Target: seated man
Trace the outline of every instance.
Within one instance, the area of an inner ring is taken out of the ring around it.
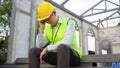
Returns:
[[[58,68],[69,68],[71,66],[76,66],[80,65],[80,61],[82,58],[82,54],[81,49],[78,44],[77,41],[76,33],[75,29],[76,21],[72,19],[64,17],[61,17],[57,16],[56,10],[54,6],[51,4],[47,2],[43,2],[39,5],[38,10],[38,19],[40,27],[39,31],[39,35],[38,33],[36,40],[36,44],[37,48],[35,47],[36,48],[31,48],[29,52],[29,68],[40,68],[40,62],[45,61],[45,62],[50,64],[58,66],[56,67]],[[42,46],[46,45],[46,44],[48,45],[46,46],[41,49],[40,46]],[[50,43],[48,44],[46,43]]]

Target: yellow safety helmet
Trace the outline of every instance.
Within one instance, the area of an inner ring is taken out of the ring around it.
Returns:
[[[46,19],[50,16],[55,9],[55,8],[51,3],[47,2],[43,1],[45,2],[40,3],[40,5],[38,7],[38,19],[37,17],[38,21],[40,21]]]

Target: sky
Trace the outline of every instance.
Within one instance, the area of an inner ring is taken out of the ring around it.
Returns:
[[[101,1],[102,0],[70,0],[65,4],[65,8],[66,8],[78,14],[79,16],[81,14],[93,6],[97,3]],[[60,4],[66,0],[51,0],[53,1],[59,4]],[[108,7],[107,8],[109,9],[117,6],[113,5],[111,5],[108,1],[107,3]],[[117,4],[120,4],[119,1],[120,0],[108,0]],[[102,8],[103,8],[104,4],[104,1],[102,4],[97,7]]]
[[[78,14],[79,15],[80,15],[91,7],[95,4],[101,0],[93,0],[92,2],[91,0],[71,0],[65,6],[67,8]],[[72,4],[72,7],[71,6],[68,6]],[[72,3],[73,3],[73,4]]]

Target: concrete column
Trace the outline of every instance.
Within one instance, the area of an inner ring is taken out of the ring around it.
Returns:
[[[28,53],[30,47],[31,48],[35,46],[35,42],[36,30],[36,21],[37,23],[36,19],[37,15],[36,17],[37,12],[36,14],[36,10],[38,6],[38,5],[36,0],[12,0],[13,2],[13,7],[11,21],[10,28],[11,28],[10,32],[10,36],[8,50],[8,56],[7,63],[11,63],[15,61],[17,57],[18,58],[26,58],[28,57]],[[42,0],[38,0],[40,1]]]
[[[87,27],[86,25],[83,20],[82,24],[81,28],[82,27],[81,29],[82,33],[82,49],[83,55],[88,55],[88,44],[87,33],[87,29],[86,31]]]

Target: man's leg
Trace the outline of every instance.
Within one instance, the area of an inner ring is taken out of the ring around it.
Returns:
[[[43,62],[44,61],[49,64],[54,65],[56,66],[57,64],[57,52],[48,52],[47,55],[43,58]]]
[[[66,45],[62,44],[58,46],[57,51],[58,52],[57,57],[57,68],[69,68],[70,64],[70,47]]]
[[[80,65],[80,61],[81,61],[79,56],[77,52],[73,49],[70,48],[70,66],[79,66]]]
[[[67,45],[63,44],[61,44],[60,46],[59,44],[57,51],[58,51],[57,58],[58,58],[57,63],[57,67],[60,68],[69,68],[69,66],[79,66],[80,64],[80,58],[76,51],[72,49]]]
[[[39,59],[41,51],[43,51],[39,48],[31,48],[29,51],[29,68],[40,68],[40,59]]]

